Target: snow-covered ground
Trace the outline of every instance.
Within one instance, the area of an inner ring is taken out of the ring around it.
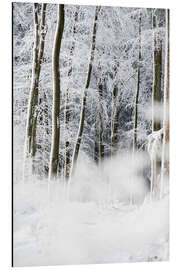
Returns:
[[[155,202],[150,202],[148,198],[142,205],[131,205],[116,201],[84,202],[82,199],[69,201],[65,200],[62,186],[58,183],[55,189],[50,190],[51,196],[49,196],[47,182],[43,181],[38,181],[24,184],[18,183],[14,184],[14,266],[21,266],[71,264],[79,264],[125,262],[150,261],[157,261],[168,260],[168,244],[169,240],[168,227],[168,195],[159,201]]]

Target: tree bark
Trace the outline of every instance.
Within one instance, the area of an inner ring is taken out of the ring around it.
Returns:
[[[153,23],[154,45],[154,49],[153,53],[154,61],[154,72],[153,85],[152,106],[153,113],[152,118],[152,132],[156,132],[160,130],[161,128],[161,116],[159,112],[159,108],[163,105],[161,104],[162,94],[161,87],[162,87],[161,83],[162,71],[162,41],[158,36],[156,30],[159,25],[158,24],[158,19],[160,20],[157,15],[153,14]],[[160,186],[161,164],[161,156],[163,156],[159,153],[155,153],[155,154],[152,161],[151,162],[152,169],[151,182],[151,195],[153,199],[154,199],[158,198],[160,191]]]
[[[100,160],[100,145],[99,138],[100,140],[99,135],[99,130],[97,124],[97,122],[95,122],[95,127],[94,142],[94,160],[97,165]]]
[[[58,169],[59,158],[59,154],[60,132],[60,78],[59,63],[60,51],[64,28],[64,5],[60,4],[62,5],[58,5],[57,16],[57,24],[54,42],[52,61],[53,81],[53,100],[52,121],[52,138],[51,153],[50,157],[49,174],[49,178],[50,180],[54,178],[56,178]]]
[[[162,197],[163,191],[163,185],[164,179],[165,177],[169,178],[169,41],[169,21],[170,19],[169,10],[170,9],[166,10],[166,44],[165,63],[165,71],[164,95],[164,99],[163,126],[163,146],[162,155],[161,174],[161,181],[160,194],[160,198]]]
[[[69,84],[66,91],[65,114],[65,127],[66,133],[65,152],[65,176],[66,180],[68,180],[70,175],[70,161],[71,163],[70,154],[70,150],[69,131],[69,126],[70,116],[69,97]],[[74,16],[74,23],[72,37],[72,43],[70,51],[69,66],[68,74],[69,80],[71,80],[72,74],[72,64],[75,47],[75,41],[74,37],[76,33],[76,25],[78,18],[79,7],[77,7]]]
[[[42,4],[41,22],[40,31],[40,45],[39,42],[39,38],[38,9],[38,4],[35,3],[33,6],[34,16],[34,35],[33,58],[32,79],[29,100],[27,117],[26,131],[25,140],[24,167],[25,165],[25,161],[27,156],[30,156],[32,160],[32,173],[34,173],[35,167],[35,163],[34,165],[35,160],[36,148],[36,127],[37,123],[38,105],[39,83],[39,79],[40,75],[42,58],[43,58],[44,46],[45,32],[41,32],[43,31],[41,30],[45,28],[45,22],[46,4]]]
[[[100,161],[103,161],[104,157],[104,128],[103,113],[102,98],[103,97],[102,92],[102,85],[100,82],[99,87],[99,101],[100,107],[99,116],[100,124],[99,131],[100,129],[99,143],[100,159]]]
[[[137,135],[138,119],[138,106],[139,100],[140,84],[140,79],[141,57],[141,13],[140,11],[139,18],[139,40],[138,57],[138,62],[137,79],[137,87],[135,101],[135,106],[134,123],[134,130],[133,147],[133,151],[134,153],[137,148]]]
[[[103,161],[104,157],[104,127],[103,112],[103,108],[102,104],[103,98],[103,89],[102,78],[102,74],[100,71],[100,76],[101,76],[99,80],[98,86],[99,100],[99,154],[100,162]],[[101,72],[101,65],[99,68]]]
[[[38,56],[37,64],[36,79],[35,91],[34,98],[34,104],[35,110],[33,115],[32,116],[32,137],[31,152],[33,157],[35,157],[36,151],[36,131],[37,123],[38,109],[38,105],[39,87],[39,83],[41,68],[43,57],[44,52],[45,34],[46,36],[45,27],[45,22],[46,8],[47,4],[42,4],[41,18],[40,35],[40,40]]]
[[[118,104],[115,109],[114,116],[113,124],[112,129],[112,149],[113,153],[115,153],[117,149],[116,149],[118,141],[118,130],[119,126],[118,122],[119,124],[120,108],[120,102],[119,100]]]
[[[49,123],[48,114],[49,116],[48,108],[47,97],[45,91],[44,94],[44,98],[43,115],[43,121],[44,135],[43,142],[44,140],[43,155],[44,153],[43,166],[44,176],[48,177],[49,169],[49,164],[45,163],[46,154],[48,150],[48,146],[47,148],[48,142],[48,138],[47,138],[49,134]]]
[[[71,171],[71,176],[73,175],[75,170],[76,164],[78,158],[82,137],[84,126],[85,114],[86,104],[87,94],[87,90],[89,87],[91,76],[92,69],[92,65],[94,60],[94,55],[96,39],[97,27],[98,16],[100,9],[101,8],[97,6],[95,12],[94,24],[93,28],[92,41],[91,51],[90,55],[90,59],[88,69],[88,73],[86,81],[85,88],[83,94],[82,103],[80,120],[78,133],[77,138],[77,140],[75,144],[72,160]]]
[[[35,107],[34,101],[36,92],[36,82],[37,72],[38,54],[38,4],[35,3],[33,6],[34,14],[34,37],[33,56],[33,60],[32,77],[30,93],[28,108],[27,120],[26,131],[26,139],[25,137],[27,148],[28,154],[31,154],[32,152],[32,132],[34,115]],[[26,148],[25,151],[26,153]]]
[[[153,99],[153,123],[152,125],[153,131],[157,131],[161,129],[161,123],[160,119],[157,119],[157,113],[158,115],[157,108],[159,106],[161,106],[161,96],[162,98],[161,90],[161,86],[162,68],[162,41],[157,38],[157,34],[155,32],[154,37],[154,72]],[[155,30],[157,27],[157,18],[154,14],[153,19],[153,29]]]
[[[164,159],[165,163],[165,167],[167,170],[167,174],[169,177],[169,64],[170,66],[169,59],[169,49],[170,37],[169,39],[170,33],[170,12],[168,8],[167,13],[167,74],[166,91],[165,109],[165,144],[165,157]]]

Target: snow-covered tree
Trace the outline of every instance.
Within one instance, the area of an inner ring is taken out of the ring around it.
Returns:
[[[168,258],[168,222],[169,130],[169,10],[145,8],[127,8],[123,7],[27,3],[17,2],[12,4],[13,10],[13,146],[14,220],[14,256],[16,265],[54,264],[101,262],[106,258],[106,262],[123,261],[159,261]],[[100,246],[102,233],[109,245]],[[87,241],[89,257],[84,251]],[[65,249],[63,242],[68,242]],[[156,221],[161,219],[161,225]],[[96,223],[96,229],[92,229]]]
[[[72,161],[71,175],[73,175],[78,157],[83,132],[84,126],[85,113],[86,107],[87,93],[90,84],[92,69],[92,65],[93,65],[95,49],[96,41],[97,28],[98,16],[100,9],[101,8],[97,6],[95,10],[95,15],[93,28],[92,37],[92,43],[91,47],[90,56],[88,67],[87,77],[84,90],[83,93],[82,100],[82,104],[80,120],[79,127],[76,144],[75,145],[73,154]]]
[[[28,109],[27,120],[26,133],[25,144],[25,148],[24,167],[26,160],[26,156],[30,156],[32,160],[33,170],[32,169],[33,173],[35,169],[34,165],[37,145],[36,144],[36,129],[38,113],[39,107],[38,109],[39,95],[39,83],[41,68],[43,57],[44,50],[45,34],[46,34],[45,29],[46,4],[42,4],[41,11],[41,22],[39,26],[38,17],[38,4],[34,3],[34,39],[33,56],[32,79],[30,93]]]
[[[160,135],[163,122],[161,109],[165,95],[165,72],[164,67],[166,60],[165,53],[166,47],[165,37],[166,27],[165,10],[160,10],[137,8],[101,7],[64,5],[64,21],[58,24],[57,6],[49,4],[33,4],[13,3],[14,19],[13,32],[14,44],[14,91],[15,95],[14,108],[16,135],[20,131],[18,147],[19,163],[23,155],[22,142],[27,136],[25,132],[25,125],[29,117],[28,108],[32,108],[32,129],[30,140],[31,150],[33,154],[33,167],[34,175],[41,179],[46,179],[47,175],[51,178],[55,176],[59,179],[68,179],[82,157],[86,156],[89,163],[93,162],[97,165],[103,163],[124,152],[132,154],[132,147],[135,154],[141,152],[148,156],[147,146],[149,137],[153,143],[155,135]],[[35,77],[37,79],[36,98],[31,99],[29,93]],[[24,168],[24,176],[31,176],[31,160],[27,159]],[[58,43],[59,49],[55,50],[56,37],[58,25],[60,34]],[[41,60],[34,61],[31,54],[36,46],[37,52],[36,58]],[[150,163],[147,172],[144,178],[144,182],[149,180]],[[155,178],[158,179],[162,167],[156,164],[159,170]],[[37,46],[35,41],[37,21]],[[152,180],[151,185],[158,181]],[[37,64],[35,71],[33,63]],[[29,106],[31,100],[34,106]]]

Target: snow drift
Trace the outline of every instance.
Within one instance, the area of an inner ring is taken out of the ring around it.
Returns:
[[[70,183],[69,190],[69,196],[67,201],[66,191],[62,181],[56,182],[49,185],[46,180],[36,180],[24,183],[18,182],[14,186],[14,266],[20,266],[47,265],[70,264],[97,263],[129,262],[142,261],[159,261],[168,259],[168,195],[164,196],[160,201],[154,202],[149,201],[147,180],[137,176],[143,169],[146,163],[143,156],[139,154],[130,171],[131,164],[127,162],[127,154],[122,157],[116,157],[107,163],[102,164],[101,169],[94,165],[85,161],[85,157],[81,158],[76,174]],[[132,191],[134,198],[133,204],[130,204],[129,198]],[[132,190],[130,187],[133,181],[137,188]]]

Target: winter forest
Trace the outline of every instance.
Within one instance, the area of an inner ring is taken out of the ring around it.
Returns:
[[[44,265],[158,261],[168,260],[169,256],[169,47],[169,10],[163,9],[68,5],[61,4],[13,3],[13,118],[13,252],[14,266],[33,266]]]

